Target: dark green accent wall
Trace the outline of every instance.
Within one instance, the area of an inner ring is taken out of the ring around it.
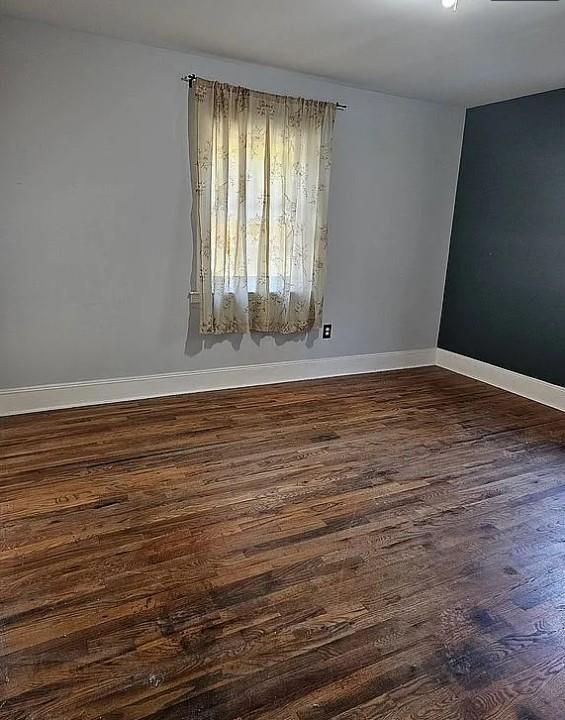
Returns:
[[[467,111],[439,339],[442,348],[565,387],[565,89],[471,109]]]

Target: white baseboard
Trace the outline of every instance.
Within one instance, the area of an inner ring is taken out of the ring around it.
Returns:
[[[4,416],[48,410],[108,403],[213,390],[286,382],[335,376],[419,367],[435,364],[436,349],[425,349],[272,363],[159,374],[154,375],[37,386],[0,390],[0,416]]]
[[[437,365],[565,412],[565,388],[439,348],[281,362],[110,379],[28,387],[0,390],[0,416],[12,415],[64,408],[85,406],[156,397],[319,378]]]
[[[465,356],[453,352],[438,348],[436,358],[437,365],[472,378],[565,412],[565,388],[534,378],[511,371]]]

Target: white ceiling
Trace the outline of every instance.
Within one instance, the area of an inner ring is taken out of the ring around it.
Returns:
[[[0,0],[0,13],[169,48],[217,55],[272,65],[327,77],[352,85],[396,94],[470,106],[565,86],[565,0],[460,0],[457,13],[442,8],[440,0]]]

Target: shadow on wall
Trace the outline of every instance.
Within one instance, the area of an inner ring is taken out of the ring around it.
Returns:
[[[194,357],[203,351],[222,343],[229,343],[234,351],[239,351],[244,335],[242,334],[214,335],[201,335],[199,331],[199,305],[190,305],[189,309],[186,341],[185,346],[185,354],[190,357]],[[295,343],[304,342],[307,348],[312,348],[315,342],[319,339],[320,333],[319,329],[315,328],[307,332],[289,335],[284,335],[269,333],[250,333],[249,336],[258,348],[263,340],[272,337],[276,346],[282,346],[288,343]]]

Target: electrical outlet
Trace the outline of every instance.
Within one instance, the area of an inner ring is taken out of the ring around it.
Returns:
[[[322,336],[325,340],[331,338],[332,326],[331,324],[324,324],[323,327]]]

